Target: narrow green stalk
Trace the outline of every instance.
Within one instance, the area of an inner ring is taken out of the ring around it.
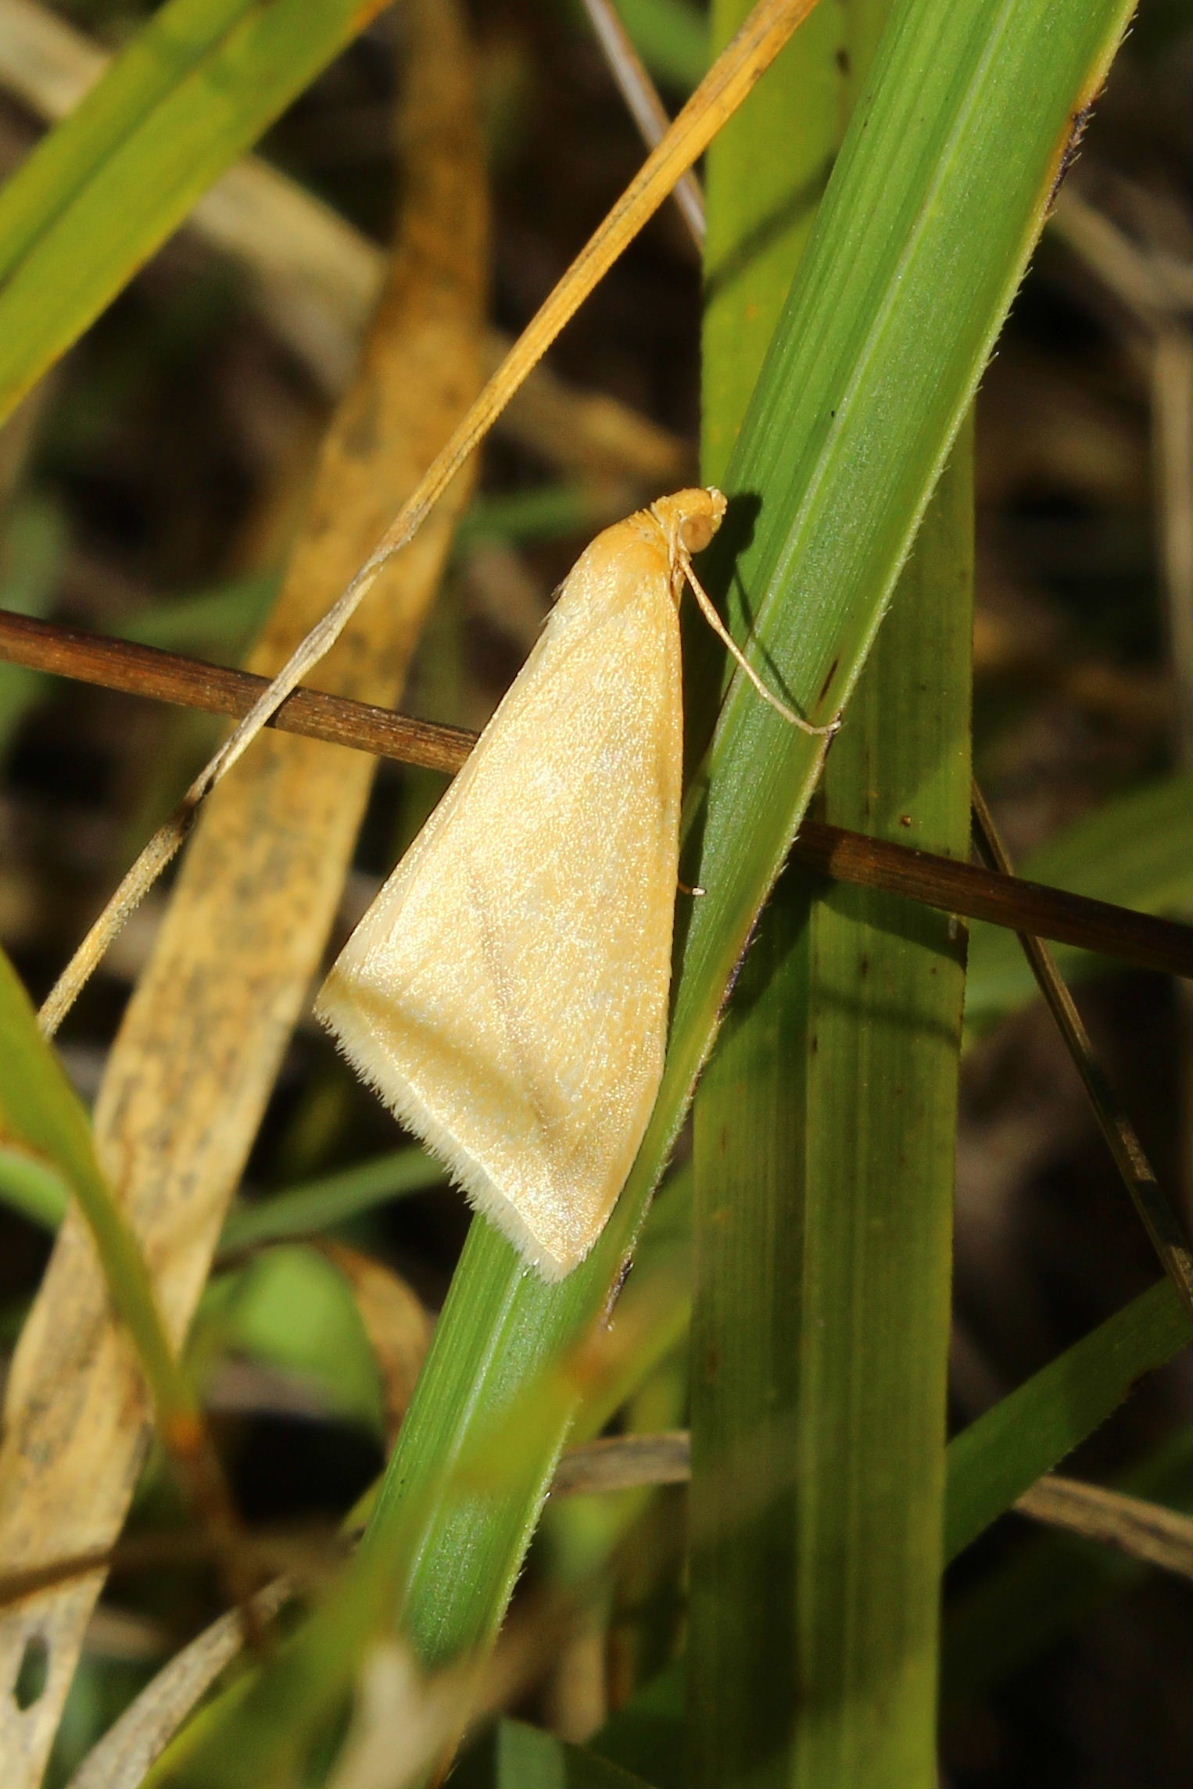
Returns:
[[[777,885],[750,944],[729,1014],[694,1104],[695,1280],[691,1343],[692,1460],[685,1781],[698,1785],[786,1783],[791,1777],[795,1700],[797,1507],[795,1502],[804,1200],[797,1168],[806,1102],[806,971],[802,947],[809,919],[808,878],[788,873]],[[822,7],[708,153],[701,471],[707,483],[722,483],[768,346],[807,240],[842,133],[848,100],[845,21],[837,8]],[[714,44],[737,28],[743,0],[718,0],[713,13]],[[694,641],[693,665],[708,658]]]
[[[200,1420],[196,1394],[165,1329],[145,1255],[96,1157],[90,1121],[53,1048],[41,1034],[33,1007],[5,954],[0,954],[0,1146],[59,1179],[66,1194],[76,1199],[100,1259],[112,1301],[128,1331],[167,1442],[176,1449],[182,1445],[194,1461]]]
[[[1107,1419],[1142,1375],[1160,1366],[1190,1344],[1189,1318],[1170,1280],[1161,1280],[1064,1352],[957,1436],[948,1447],[948,1498],[944,1540],[946,1560],[952,1560],[1041,1475],[1053,1468],[1082,1440]]]
[[[928,1783],[933,1774],[953,1146],[962,983],[961,943],[947,919],[867,891],[826,888],[789,868],[756,929],[728,1022],[696,1102],[697,1282],[692,1344],[691,1614],[688,1665],[688,1778],[694,1785]],[[971,511],[967,449],[939,490],[826,770],[828,814],[837,823],[963,855],[968,837]],[[790,223],[808,209],[852,86],[845,71],[871,58],[879,20],[851,36],[831,12],[817,42],[803,35],[776,72],[788,85],[770,111],[744,109],[710,157],[712,263],[706,333],[705,438],[710,478],[745,406],[741,386],[759,359],[774,308],[780,248],[793,269],[801,245],[793,229],[780,244],[760,227],[763,206]],[[790,187],[758,195],[766,142],[783,122],[794,141],[779,164]]]

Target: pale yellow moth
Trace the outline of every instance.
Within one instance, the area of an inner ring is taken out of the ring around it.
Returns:
[[[689,489],[659,500],[596,537],[562,586],[543,633],[458,776],[351,936],[322,988],[315,1010],[351,1063],[400,1120],[442,1159],[475,1208],[493,1221],[546,1280],[561,1279],[586,1256],[605,1225],[639,1148],[660,1083],[667,1029],[682,767],[681,663],[678,606],[685,581],[765,698],[798,724],[740,658],[692,570],[690,556],[708,545],[724,516],[726,499],[716,489]]]

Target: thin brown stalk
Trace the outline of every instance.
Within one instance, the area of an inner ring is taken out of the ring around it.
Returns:
[[[1183,1578],[1193,1578],[1193,1522],[1187,1515],[1139,1498],[1049,1472],[1015,1500],[1014,1509],[1033,1520],[1102,1544]],[[611,1436],[569,1448],[560,1459],[552,1485],[552,1497],[613,1492],[689,1482],[691,1477],[691,1442],[687,1430]]]
[[[806,821],[793,847],[792,856],[807,867],[839,881],[878,888],[947,911],[1087,949],[1142,967],[1193,979],[1193,927],[836,827]],[[103,687],[236,717],[246,714],[268,684],[265,678],[172,653],[0,611],[0,659]],[[462,767],[477,737],[472,732],[408,717],[374,705],[301,686],[290,694],[268,724],[278,729],[452,775]]]

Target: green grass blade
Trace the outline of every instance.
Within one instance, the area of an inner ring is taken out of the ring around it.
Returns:
[[[524,1722],[506,1718],[498,1723],[486,1747],[488,1772],[462,1770],[458,1774],[461,1789],[524,1789],[650,1789],[645,1779],[579,1747],[568,1744]]]
[[[700,1784],[865,1783],[876,1766],[884,1781],[925,1782],[932,1777],[951,1195],[962,966],[946,921],[854,889],[833,892],[789,871],[758,924],[724,1032],[696,1099],[697,1282],[692,1341],[692,1543],[685,1780]],[[826,775],[832,820],[891,837],[905,803],[915,809],[916,837],[963,855],[969,830],[968,717],[972,510],[967,461],[938,494]],[[816,38],[804,32],[774,72],[786,88],[741,111],[710,153],[710,256],[705,344],[706,476],[719,476],[722,444],[737,431],[763,345],[799,255],[799,230],[833,150],[851,85],[844,71],[873,52],[873,38],[824,11]],[[785,191],[765,180],[768,166],[790,181]],[[785,153],[768,163],[767,144],[777,137]]]
[[[1097,1542],[1052,1528],[1021,1536],[1019,1545],[976,1584],[968,1587],[947,1611],[942,1666],[942,1702],[955,1708],[1022,1667],[1106,1603],[1151,1575],[1153,1568],[1144,1561]],[[1193,1436],[1184,1426],[1112,1482],[1112,1489],[1188,1513],[1193,1482]]]
[[[688,1713],[689,1779],[700,1782],[864,1781],[867,1757],[911,1783],[932,1769],[943,1408],[960,966],[947,922],[850,889],[811,907],[804,883],[788,875],[760,923],[735,992],[735,1006],[696,1103],[698,1289],[693,1338],[693,1548]],[[971,506],[965,468],[939,494],[827,776],[832,819],[898,837],[903,803],[914,807],[917,835],[963,855],[968,835],[968,663]],[[779,103],[743,109],[710,155],[710,310],[706,328],[705,440],[712,478],[738,419],[753,325],[773,314],[784,261],[798,256],[798,223],[830,149],[847,87],[833,76],[870,46],[823,14],[822,42],[803,34],[774,73],[792,84]],[[766,185],[765,144],[780,139],[790,189]],[[854,1559],[858,1573],[843,1586],[841,1562]]]
[[[965,938],[948,918],[871,891],[839,887],[823,898],[789,871],[753,940],[734,1009],[697,1098],[698,1286],[693,1338],[693,1446],[689,1776],[694,1783],[849,1785],[935,1781],[935,1703],[956,1096]],[[972,507],[968,457],[942,479],[827,772],[828,818],[881,837],[911,836],[929,848],[964,856],[969,826],[968,726]]]
[[[1071,114],[1100,83],[1128,12],[1120,0],[1049,5],[1042,0],[991,0],[958,8],[903,0],[879,51],[875,88],[861,101],[731,466],[730,489],[763,496],[754,534],[734,566],[739,602],[790,696],[815,719],[829,718],[851,689],[1043,218]],[[679,1109],[678,1089],[690,1087],[715,1024],[717,1004],[815,781],[818,754],[736,679],[720,719],[694,877],[711,892],[692,912],[660,1115]]]
[[[944,1556],[951,1561],[1013,1503],[1017,1497],[1105,1421],[1142,1375],[1165,1363],[1190,1342],[1189,1318],[1170,1282],[1162,1280],[1077,1343],[958,1435],[948,1448],[948,1498]]]
[[[799,1277],[804,1212],[791,1162],[799,1149],[802,961],[800,947],[808,905],[791,878],[780,884],[750,946],[725,1029],[695,1102],[695,1280],[690,1362],[692,1462],[684,1781],[697,1785],[788,1781],[795,1636],[794,1417],[798,1401]],[[734,486],[730,462],[772,333],[777,325],[840,142],[849,87],[840,70],[846,28],[836,9],[821,7],[714,144],[708,155],[702,389],[702,473],[706,482]],[[714,45],[740,24],[742,0],[721,0],[712,13]],[[698,640],[689,662],[703,657]]]
[[[32,1004],[6,956],[0,952],[0,1145],[6,1154],[26,1157],[34,1167],[60,1178],[64,1191],[77,1198],[100,1256],[111,1297],[132,1338],[162,1423],[176,1423],[180,1430],[192,1428],[197,1408],[194,1394],[165,1332],[144,1254],[118,1206],[95,1154],[89,1119],[50,1044],[41,1036]]]
[[[377,0],[298,0],[168,0],[71,115],[33,153],[0,197],[0,420],[79,335],[185,216],[196,199],[249,145],[381,6]]]
[[[790,1781],[804,1785],[934,1784],[939,1603],[957,1088],[964,977],[965,930],[949,917],[868,891],[842,888],[812,907],[807,945],[812,969],[804,1013],[808,1085],[803,1150],[806,1197],[798,1462],[801,1506],[795,1589],[800,1659]],[[826,815],[830,822],[965,859],[970,819],[969,719],[972,624],[972,453],[966,431],[936,491],[851,711],[856,724],[828,768]]]
[[[221,1237],[221,1251],[226,1251],[318,1233],[374,1209],[382,1202],[424,1191],[444,1183],[444,1170],[420,1149],[408,1147],[390,1152],[253,1203],[238,1205],[230,1214]]]

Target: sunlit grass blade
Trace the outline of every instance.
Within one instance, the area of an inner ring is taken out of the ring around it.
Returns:
[[[0,195],[0,415],[4,417],[61,353],[74,341],[184,217],[197,197],[246,149],[383,3],[375,0],[277,0],[264,8],[254,0],[170,0],[151,19],[71,116],[33,153]]]

